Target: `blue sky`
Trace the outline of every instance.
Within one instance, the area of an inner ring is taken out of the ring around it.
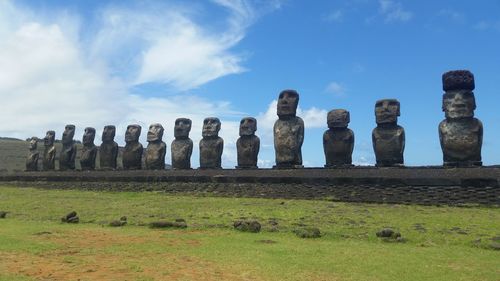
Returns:
[[[176,117],[187,117],[193,120],[192,138],[195,144],[192,166],[199,166],[197,144],[201,136],[201,124],[204,117],[217,116],[222,120],[221,136],[225,139],[223,167],[235,166],[239,119],[247,115],[258,118],[258,134],[261,138],[260,167],[273,166],[272,125],[277,118],[275,104],[279,92],[290,87],[300,92],[299,115],[304,119],[306,128],[303,158],[306,166],[323,166],[322,134],[326,127],[326,113],[333,108],[345,108],[351,112],[350,128],[355,132],[354,163],[373,166],[374,162],[370,131],[375,127],[374,104],[377,99],[396,98],[402,103],[399,124],[406,129],[405,164],[410,165],[440,165],[443,161],[436,127],[445,116],[441,109],[441,74],[449,70],[470,69],[476,77],[476,115],[484,124],[483,162],[487,165],[500,164],[499,93],[497,83],[500,79],[500,1],[419,1],[385,0],[319,1],[236,1],[225,0],[203,1],[19,1],[0,0],[0,110],[2,117],[0,135],[26,138],[32,135],[41,136],[48,130],[55,130],[59,139],[66,123],[77,125],[76,139],[80,139],[86,126],[94,127],[98,130],[97,145],[104,125],[115,124],[118,128],[116,140],[122,145],[126,124],[137,123],[143,126],[142,143],[146,145],[145,132],[149,124],[159,122],[165,127],[165,141],[169,147],[173,137],[173,124]]]

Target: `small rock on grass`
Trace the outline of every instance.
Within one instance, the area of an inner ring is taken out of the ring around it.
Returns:
[[[394,229],[389,228],[385,228],[380,231],[376,233],[376,236],[383,239],[383,241],[388,242],[406,242],[406,239],[402,237],[400,233],[393,230]]]
[[[1,219],[6,218],[7,212],[5,211],[0,211],[0,217]]]
[[[71,223],[78,223],[79,221],[79,217],[78,217],[76,212],[74,211],[73,211],[69,213],[64,217],[62,218],[61,219],[62,222]]]
[[[319,228],[313,227],[309,227],[311,228],[302,228],[294,230],[294,232],[298,237],[303,238],[319,238],[321,237],[321,233]]]
[[[114,227],[119,227],[123,226],[127,224],[127,218],[124,216],[119,219],[121,220],[115,220],[110,222],[109,225],[109,226]]]
[[[236,220],[233,225],[235,229],[239,230],[239,231],[256,233],[260,232],[261,228],[261,224],[258,221],[254,220]]]
[[[152,228],[186,228],[187,226],[188,225],[184,222],[178,222],[160,221],[157,221],[149,223],[149,227]]]

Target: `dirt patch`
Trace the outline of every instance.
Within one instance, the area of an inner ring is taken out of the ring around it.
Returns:
[[[73,230],[66,232],[55,232],[51,234],[32,236],[36,240],[50,242],[60,246],[59,249],[46,251],[37,254],[19,253],[2,253],[3,264],[0,269],[11,274],[27,276],[39,280],[135,280],[139,279],[164,280],[260,280],[263,278],[254,278],[237,271],[232,267],[215,263],[191,256],[172,251],[173,247],[198,247],[202,244],[197,240],[166,237],[162,231],[153,231],[134,235],[105,230]],[[180,236],[184,232],[179,232]]]

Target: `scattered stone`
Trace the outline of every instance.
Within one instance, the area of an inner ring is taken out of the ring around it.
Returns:
[[[109,226],[114,227],[119,227],[123,226],[127,224],[127,220],[126,216],[124,216],[119,219],[121,220],[115,220],[110,222],[109,225]]]
[[[157,222],[153,222],[149,223],[149,227],[152,228],[186,228],[187,226],[188,225],[184,222],[178,222],[160,221],[155,221]]]
[[[2,219],[6,217],[7,213],[6,211],[0,211],[0,218],[2,218]]]
[[[389,238],[396,239],[399,237],[401,237],[401,234],[398,232],[397,232],[390,228],[385,228],[380,231],[376,233],[376,236],[380,238]]]
[[[74,211],[71,212],[61,219],[62,222],[71,223],[78,223],[79,221],[79,217],[78,217],[76,212]]]
[[[235,221],[233,225],[235,229],[245,232],[250,232],[255,233],[260,232],[261,228],[261,224],[258,221],[254,220],[237,220],[239,221]]]
[[[294,232],[298,237],[303,238],[319,238],[321,237],[321,233],[319,228],[313,227],[309,227],[311,228],[303,228],[294,230]]]

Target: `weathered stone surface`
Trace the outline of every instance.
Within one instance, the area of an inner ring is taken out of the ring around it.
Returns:
[[[483,126],[480,120],[474,118],[474,112],[476,105],[473,91],[474,87],[474,78],[473,74],[464,70],[446,72],[443,76],[443,88],[445,91],[443,98],[442,109],[445,113],[446,119],[439,124],[439,132],[440,142],[443,153],[444,166],[482,166],[481,153],[483,135]]]
[[[114,227],[119,227],[123,226],[127,224],[127,218],[124,216],[119,219],[121,220],[115,220],[110,222],[109,225],[109,226]]]
[[[59,163],[59,168],[61,171],[70,170],[75,170],[75,164],[77,149],[77,147],[73,139],[75,132],[75,125],[66,125],[62,137],[62,151],[60,152]]]
[[[224,142],[222,138],[218,136],[221,127],[221,123],[219,119],[214,117],[210,117],[204,119],[202,135],[203,137],[200,141],[199,145],[200,151],[200,169],[221,169],[221,160],[223,149]]]
[[[117,143],[114,140],[116,132],[116,127],[113,125],[108,125],[104,127],[102,135],[102,142],[99,148],[99,152],[100,166],[101,169],[117,169],[117,160],[119,148]]]
[[[37,150],[37,146],[38,138],[33,136],[30,140],[29,152],[26,161],[26,171],[37,171],[38,169],[39,152]]]
[[[84,134],[82,140],[83,145],[80,160],[81,170],[95,170],[97,150],[97,148],[94,143],[95,136],[96,132],[95,128],[89,127],[84,129]]]
[[[65,217],[61,218],[61,222],[72,223],[78,223],[79,221],[79,217],[78,217],[76,212],[75,211],[71,211],[73,212],[68,213]]]
[[[2,219],[6,218],[7,212],[5,211],[0,211],[0,219]]]
[[[273,129],[276,164],[275,168],[302,168],[302,156],[301,149],[304,138],[304,123],[302,119],[296,116],[296,111],[299,100],[299,94],[294,90],[285,90],[280,93],[277,105],[277,114],[279,118],[275,123]]]
[[[164,129],[162,125],[158,123],[150,125],[147,136],[148,145],[146,149],[145,161],[146,169],[153,170],[159,170],[165,168],[165,158],[167,146],[162,140]]]
[[[261,224],[258,221],[254,220],[238,220],[233,223],[233,227],[239,231],[256,233],[260,232],[261,228]]]
[[[386,238],[394,238],[394,239],[401,236],[402,235],[398,232],[397,232],[390,228],[385,228],[383,229],[382,229],[378,232],[376,234],[377,237]]]
[[[373,146],[376,158],[376,166],[382,167],[399,166],[403,166],[404,161],[403,156],[405,145],[405,132],[403,128],[397,124],[397,119],[400,114],[400,103],[395,99],[384,99],[376,102],[375,111],[377,126],[372,132],[372,138]]]
[[[308,228],[302,228],[294,230],[294,232],[298,237],[303,238],[319,238],[321,237],[321,233],[319,228],[314,227],[310,227]]]
[[[242,169],[249,168],[258,168],[257,163],[258,159],[258,155],[260,148],[260,139],[254,134],[257,129],[257,119],[250,117],[245,117],[240,122],[240,126],[239,133],[240,137],[237,141],[237,160],[238,166],[235,167]]]
[[[47,131],[45,136],[44,139],[44,151],[43,160],[42,165],[43,163],[43,170],[54,170],[55,168],[55,163],[56,149],[54,144],[55,138],[55,131]]]
[[[329,129],[324,132],[323,137],[323,145],[326,162],[325,167],[333,167],[352,166],[352,154],[354,146],[354,135],[353,131],[347,128],[350,121],[350,116],[349,111],[342,109],[336,109],[329,112],[327,118],[327,122]]]
[[[150,228],[187,228],[187,226],[186,222],[179,222],[161,221],[154,221],[156,222],[151,222],[149,225]]]
[[[141,132],[141,125],[131,124],[133,125],[128,125],[127,130],[125,136],[125,140],[126,144],[124,148],[122,160],[123,162],[123,168],[127,170],[134,170],[141,169],[142,165],[142,161],[143,147],[141,143],[139,143],[139,139]]]
[[[193,149],[193,141],[189,138],[189,134],[191,129],[192,121],[186,118],[179,118],[175,120],[174,133],[174,139],[171,146],[172,169],[191,169],[191,163],[190,161]]]

